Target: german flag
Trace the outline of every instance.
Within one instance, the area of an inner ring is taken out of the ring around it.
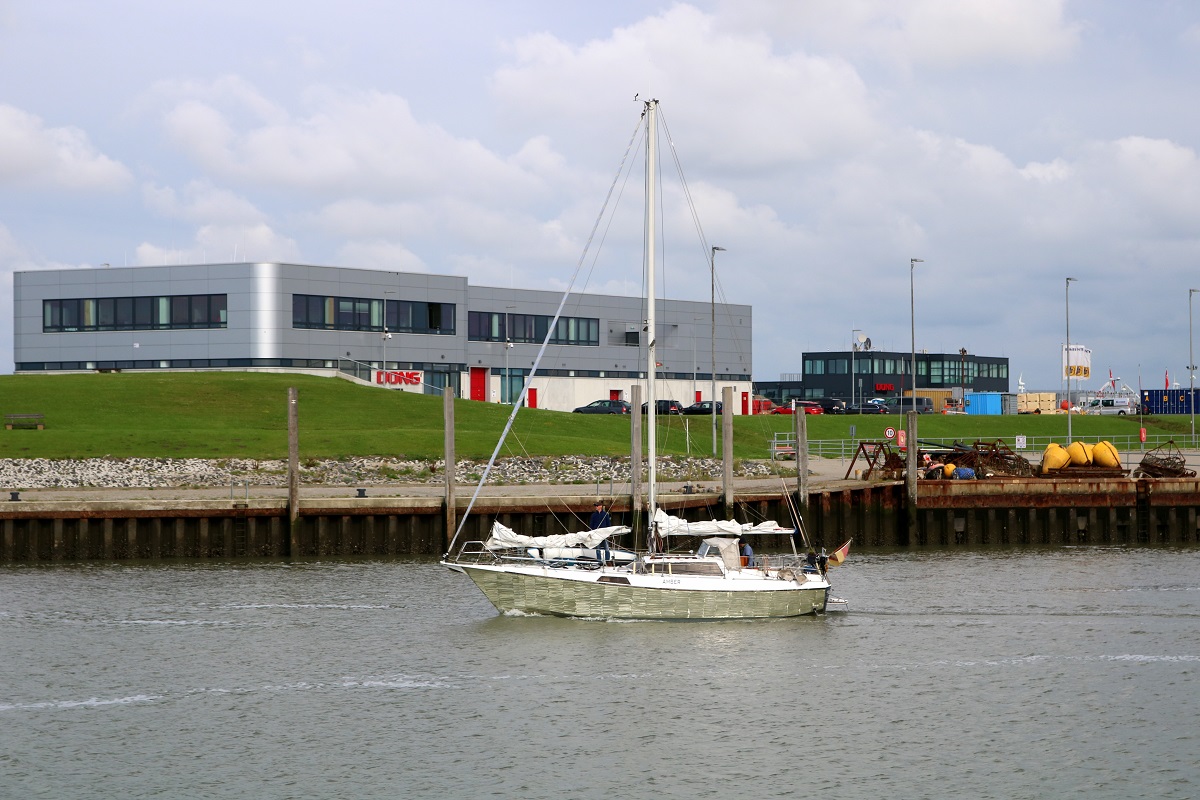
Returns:
[[[848,556],[850,545],[852,540],[849,540],[832,552],[828,557],[828,562],[829,566],[834,566],[842,564]]]

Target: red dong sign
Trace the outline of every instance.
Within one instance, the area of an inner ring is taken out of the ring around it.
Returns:
[[[376,370],[375,375],[376,384],[387,385],[401,385],[418,386],[422,384],[423,380],[423,375],[422,371],[390,371]]]

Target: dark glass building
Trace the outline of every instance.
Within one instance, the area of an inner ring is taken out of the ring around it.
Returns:
[[[803,354],[803,375],[775,382],[755,382],[755,391],[781,405],[792,399],[814,399],[832,397],[845,400],[902,397],[912,388],[911,353],[859,349],[850,351],[807,352]],[[1009,364],[1007,358],[975,355],[962,350],[956,353],[941,354],[918,352],[916,382],[918,393],[925,390],[1004,393],[1009,391]]]

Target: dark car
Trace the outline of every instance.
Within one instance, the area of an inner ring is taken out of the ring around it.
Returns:
[[[847,407],[843,413],[848,414],[885,414],[889,413],[887,407],[883,405],[868,402]]]
[[[814,402],[818,403],[826,414],[840,414],[845,413],[847,405],[846,401],[835,398],[817,398]]]
[[[657,400],[656,403],[657,414],[661,415],[670,414],[678,415],[683,413],[683,406],[678,400]],[[648,410],[648,403],[643,403],[642,408],[642,413],[646,414]]]
[[[713,408],[714,404],[712,401],[700,401],[682,409],[682,413],[686,415],[712,415],[714,412]],[[719,400],[715,404],[716,408],[715,412],[718,416],[723,413],[723,405]]]
[[[632,410],[631,404],[623,400],[617,400],[606,399],[595,401],[585,406],[575,408],[572,413],[591,414],[629,414]]]

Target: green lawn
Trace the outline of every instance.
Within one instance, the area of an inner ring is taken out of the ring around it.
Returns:
[[[305,459],[374,455],[428,459],[442,456],[442,398],[361,386],[343,380],[301,375],[245,373],[122,373],[45,376],[0,376],[0,413],[43,413],[46,418],[46,430],[0,430],[0,458],[55,458],[124,457],[285,458],[287,387],[298,388],[301,454]],[[630,418],[532,410],[519,413],[502,455],[628,455]],[[920,439],[1009,440],[1019,434],[1035,437],[1055,437],[1065,445],[1066,418],[1060,415],[970,416],[923,415],[920,419]],[[458,457],[480,459],[491,454],[510,410],[495,404],[457,400],[455,404]],[[903,416],[808,416],[809,439],[848,439],[853,425],[858,439],[880,440],[886,427],[903,425]],[[671,417],[662,419],[659,440],[661,453],[711,455],[711,424],[707,418]],[[740,458],[764,458],[773,433],[794,429],[791,416],[735,417],[734,456]],[[1076,438],[1101,439],[1137,435],[1138,418],[1076,416],[1071,423]],[[1144,419],[1149,433],[1183,438],[1191,429],[1187,416]]]

